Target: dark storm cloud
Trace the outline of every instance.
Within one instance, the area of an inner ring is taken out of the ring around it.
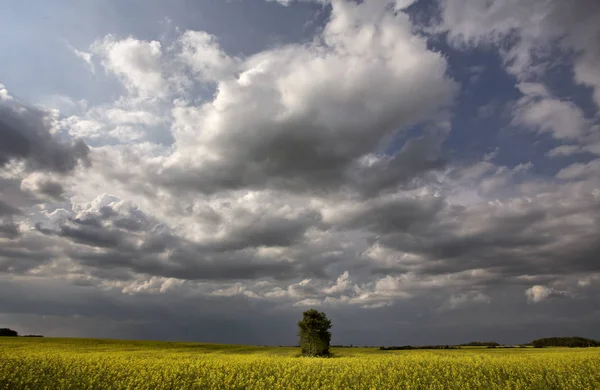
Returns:
[[[26,283],[15,283],[10,280],[0,284],[0,304],[5,314],[0,314],[0,322],[5,323],[7,317],[25,326],[44,330],[39,332],[47,336],[83,336],[91,333],[98,337],[111,337],[116,330],[120,336],[132,339],[158,339],[207,341],[229,343],[293,344],[295,332],[296,310],[283,310],[275,308],[268,303],[250,303],[244,299],[209,296],[198,296],[178,297],[174,295],[125,295],[115,291],[107,291],[45,281],[33,281]],[[264,323],[265,318],[269,318],[268,324]],[[37,325],[29,323],[35,319]]]
[[[89,108],[88,112],[61,122],[69,133],[98,137],[92,154],[83,143],[67,144],[51,133],[47,113],[7,102],[0,111],[0,170],[13,161],[24,161],[25,172],[15,169],[0,178],[0,320],[10,316],[42,333],[43,315],[55,325],[49,335],[69,335],[185,339],[228,342],[295,343],[295,322],[303,309],[312,305],[326,310],[334,321],[334,343],[426,344],[464,342],[477,338],[520,343],[552,331],[596,332],[600,309],[597,299],[600,279],[600,204],[597,160],[564,167],[555,177],[535,176],[551,167],[538,162],[497,161],[490,153],[473,164],[459,163],[447,149],[448,134],[457,133],[450,143],[497,142],[496,129],[481,129],[481,139],[449,126],[458,84],[449,78],[447,65],[453,56],[431,51],[424,36],[414,36],[414,27],[404,12],[390,12],[392,3],[337,1],[327,8],[330,17],[311,42],[275,46],[249,57],[231,57],[218,46],[218,38],[201,32],[185,32],[185,46],[113,35],[98,40],[84,57],[130,86],[117,101]],[[544,46],[547,35],[576,50],[574,73],[578,83],[595,86],[594,52],[590,37],[596,30],[583,0],[575,1],[571,16],[559,1],[506,2],[501,1],[441,0],[444,27],[453,42],[495,44],[506,26],[520,37],[513,50],[499,53],[512,73],[522,79],[527,72],[518,60]],[[166,148],[139,141],[137,123],[158,121],[174,142]],[[109,119],[126,125],[114,140],[124,145],[101,144]],[[551,5],[542,24],[528,24],[535,10]],[[94,168],[82,173],[75,167],[90,158]],[[172,64],[185,58],[189,73]],[[505,12],[484,13],[491,4]],[[456,122],[461,123],[466,111],[461,105]],[[487,68],[480,80],[496,75]],[[70,181],[59,180],[65,173],[74,173]],[[141,101],[136,90],[149,92]],[[544,86],[527,86],[538,93]]]
[[[61,173],[66,173],[73,170],[81,160],[86,163],[89,149],[83,141],[77,141],[72,144],[65,143],[50,132],[49,114],[39,109],[24,106],[14,103],[0,103],[0,168],[12,160],[24,160],[28,167],[33,170],[51,171]]]
[[[418,235],[433,224],[439,223],[437,215],[449,208],[444,198],[440,197],[427,196],[425,197],[387,197],[361,202],[359,211],[354,212],[350,208],[338,223],[334,224],[339,228],[346,229],[362,228],[378,235],[382,235],[407,232]]]
[[[408,139],[395,154],[390,157],[385,156],[367,166],[356,164],[345,172],[347,182],[343,184],[367,197],[389,190],[394,191],[400,188],[418,187],[423,182],[429,181],[428,174],[442,169],[447,166],[448,162],[441,150],[441,145],[446,137],[444,133],[440,132],[434,135]]]
[[[120,269],[124,272],[132,271],[136,273],[190,280],[225,280],[267,278],[279,278],[290,279],[299,276],[304,265],[295,265],[288,263],[274,263],[261,261],[252,251],[233,251],[223,254],[206,252],[194,247],[176,247],[170,249],[167,256],[165,252],[155,253],[145,253],[141,251],[111,250],[88,252],[78,248],[69,254],[74,261],[84,266],[101,269]],[[185,246],[180,241],[179,246]]]
[[[34,333],[43,333],[47,336],[75,336],[119,337],[137,339],[160,339],[249,344],[295,345],[297,324],[303,309],[277,306],[272,303],[225,297],[181,296],[177,294],[125,295],[118,292],[74,286],[69,283],[49,283],[40,279],[20,282],[6,281],[0,284],[0,304],[6,314],[0,315],[0,321],[5,322],[9,319]],[[361,316],[353,307],[328,307],[326,311],[334,326],[332,342],[357,345],[438,344],[456,343],[491,339],[503,343],[523,343],[539,337],[549,337],[564,333],[594,336],[600,308],[592,293],[577,299],[578,306],[568,299],[556,301],[551,305],[530,305],[521,301],[522,289],[501,286],[493,294],[494,305],[487,304],[450,311],[434,310],[441,302],[438,295],[432,294],[415,300],[399,302],[390,308],[372,309]],[[587,308],[582,315],[579,304]]]
[[[209,163],[199,171],[183,165],[163,170],[149,168],[148,175],[151,181],[172,191],[184,192],[193,190],[208,194],[235,189],[258,189],[271,188],[284,191],[310,193],[328,193],[343,187],[359,192],[367,196],[372,196],[382,191],[394,190],[400,187],[409,187],[414,180],[426,177],[428,173],[443,169],[447,163],[439,148],[439,143],[444,141],[445,136],[441,135],[434,141],[421,138],[408,140],[399,151],[390,155],[371,156],[375,161],[369,165],[365,165],[370,156],[364,155],[364,164],[360,159],[360,155],[349,157],[339,157],[327,154],[336,149],[323,146],[316,141],[312,146],[291,137],[279,140],[280,143],[286,142],[287,146],[271,144],[266,140],[260,140],[261,148],[254,151],[242,150],[229,152],[227,160],[216,163]],[[332,147],[337,141],[321,141]],[[315,154],[317,149],[323,148],[321,157]],[[370,147],[364,143],[365,151]],[[249,151],[255,155],[249,156]]]
[[[207,249],[218,251],[226,251],[264,246],[270,247],[285,246],[290,246],[303,240],[306,230],[316,225],[320,222],[320,214],[312,210],[304,213],[293,219],[289,219],[266,215],[255,219],[248,224],[243,224],[238,226],[234,226],[228,233],[226,238],[202,245]]]
[[[594,273],[600,271],[593,258],[600,248],[595,239],[599,231],[600,204],[596,198],[574,192],[567,187],[557,187],[554,196],[545,194],[533,199],[511,198],[501,201],[461,206],[454,205],[441,195],[409,193],[381,195],[367,200],[358,195],[351,203],[340,202],[337,217],[323,219],[318,209],[308,209],[289,218],[278,214],[279,204],[273,203],[270,208],[262,208],[271,198],[252,198],[251,204],[220,201],[226,208],[205,204],[199,214],[215,233],[197,241],[189,239],[135,207],[125,206],[118,202],[89,209],[59,223],[55,230],[38,227],[38,231],[72,244],[65,251],[72,260],[94,273],[107,271],[106,277],[123,277],[134,273],[186,280],[217,281],[271,279],[283,282],[306,278],[329,280],[345,270],[356,277],[356,282],[368,282],[386,275],[400,275],[408,272],[423,280],[407,289],[421,290],[419,283],[426,283],[427,278],[481,270],[488,272],[486,277],[477,281],[457,279],[455,287],[468,291],[475,286],[484,291],[500,284],[530,287],[530,281],[518,278],[524,275],[538,276],[537,282],[553,283],[564,275]],[[388,261],[375,257],[367,261],[364,251],[376,245],[389,251]],[[401,259],[406,254],[418,256],[418,260],[389,262],[392,258]],[[272,257],[266,256],[263,248],[281,250]],[[318,240],[306,239],[308,230]],[[346,234],[356,234],[349,242]],[[438,288],[451,288],[442,282]]]
[[[51,199],[59,201],[63,200],[62,195],[64,191],[64,188],[62,184],[55,181],[47,180],[48,181],[43,181],[39,183],[37,189],[39,193]]]
[[[12,239],[16,238],[20,235],[19,226],[15,223],[11,221],[4,221],[0,220],[0,238],[5,238]]]
[[[0,199],[0,217],[5,216],[13,215],[17,215],[22,213],[19,209],[14,207]]]
[[[451,207],[438,200],[429,200],[436,206],[427,208],[428,201],[422,200],[412,207],[388,208],[389,213],[371,222],[371,230],[377,234],[377,243],[399,251],[419,254],[425,260],[417,266],[417,273],[439,275],[478,269],[488,269],[507,284],[511,278],[521,275],[551,275],[556,280],[567,274],[583,274],[600,272],[600,267],[595,259],[600,249],[597,238],[600,233],[600,201],[591,197],[574,197],[569,203],[560,195],[549,195],[529,200],[515,200],[502,204],[493,204],[465,207]],[[412,264],[397,267],[396,272],[414,271]],[[395,272],[393,268],[377,268],[376,272]],[[358,220],[367,223],[370,218],[362,218]]]
[[[179,236],[164,225],[136,208],[118,210],[110,206],[103,206],[97,211],[85,212],[58,222],[58,228],[52,229],[37,225],[35,230],[50,238],[64,239],[63,246],[67,243],[80,245],[70,245],[64,250],[74,261],[87,267],[117,270],[167,277],[195,280],[219,280],[268,278],[291,279],[302,275],[309,276],[322,273],[309,262],[292,263],[283,261],[277,263],[260,257],[257,248],[263,246],[288,246],[300,241],[306,229],[318,221],[317,214],[307,213],[294,220],[279,219],[263,216],[250,225],[229,231],[227,237],[220,240],[203,243],[195,243]]]
[[[80,244],[94,247],[107,248],[117,248],[123,244],[123,239],[118,230],[112,231],[103,228],[83,225],[78,226],[74,225],[65,225],[61,225],[58,235],[69,239]]]
[[[23,274],[28,272],[33,269],[51,262],[59,257],[62,250],[53,241],[43,236],[31,234],[27,231],[21,232],[17,230],[15,235],[14,225],[8,227],[10,236],[3,239],[0,235],[0,266],[1,272],[11,274]]]

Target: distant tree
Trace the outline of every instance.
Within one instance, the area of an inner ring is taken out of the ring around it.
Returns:
[[[460,344],[460,346],[480,347],[485,347],[483,346],[490,347],[496,347],[500,346],[500,344],[496,342],[480,342],[474,341],[476,342],[472,342],[465,344]]]
[[[550,347],[596,347],[600,346],[600,341],[579,337],[552,337],[550,338],[545,338],[534,340],[530,343],[537,348]]]
[[[8,328],[0,328],[0,336],[5,336],[16,337],[18,336],[18,332]]]
[[[456,346],[444,345],[435,345],[417,346],[406,345],[402,346],[391,346],[387,347],[383,346],[380,347],[380,350],[421,350],[442,349],[457,349],[457,347]]]
[[[302,320],[298,322],[300,342],[300,346],[302,350],[302,354],[308,356],[325,356],[329,354],[331,335],[329,330],[332,326],[331,321],[327,318],[326,314],[315,309],[311,309],[304,312]]]

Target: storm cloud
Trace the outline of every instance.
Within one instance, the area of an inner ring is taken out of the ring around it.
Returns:
[[[535,1],[525,4],[463,0],[417,1],[331,1],[255,2],[262,11],[250,17],[262,41],[249,45],[241,31],[187,20],[189,3],[175,0],[160,33],[148,19],[69,42],[68,50],[81,82],[92,83],[98,96],[83,88],[67,96],[39,97],[47,106],[22,104],[0,85],[0,320],[24,333],[139,338],[161,338],[267,344],[295,343],[295,317],[308,306],[326,310],[334,322],[334,343],[375,344],[420,344],[466,342],[476,338],[515,342],[566,332],[597,338],[600,246],[599,80],[592,64],[597,55],[598,8],[592,1],[574,1],[569,10],[559,1]],[[264,31],[266,24],[253,19],[275,14],[287,23],[286,31]],[[214,6],[243,14],[239,1]],[[495,52],[492,60],[480,54],[484,51]]]
[[[43,170],[64,173],[74,170],[79,161],[86,161],[89,149],[82,140],[70,144],[62,141],[51,132],[52,118],[49,113],[35,108],[24,106],[11,101],[0,102],[0,166],[4,166],[14,160],[25,161],[29,169],[36,170]]]

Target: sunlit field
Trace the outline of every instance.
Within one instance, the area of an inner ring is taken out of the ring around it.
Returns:
[[[2,338],[0,342],[0,389],[349,389],[600,389],[600,349],[534,348],[495,349],[473,348],[450,350],[384,351],[373,348],[332,348],[332,358],[311,358],[299,357],[299,349],[189,343],[176,343],[78,339]]]

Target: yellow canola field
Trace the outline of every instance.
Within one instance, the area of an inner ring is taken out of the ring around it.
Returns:
[[[575,349],[559,348],[537,349],[472,349],[417,351],[384,351],[363,348],[333,349],[334,358],[298,358],[298,349],[201,344],[72,339],[13,339],[3,338],[0,342],[0,389],[91,389],[257,389],[516,389],[600,389],[600,349]]]

